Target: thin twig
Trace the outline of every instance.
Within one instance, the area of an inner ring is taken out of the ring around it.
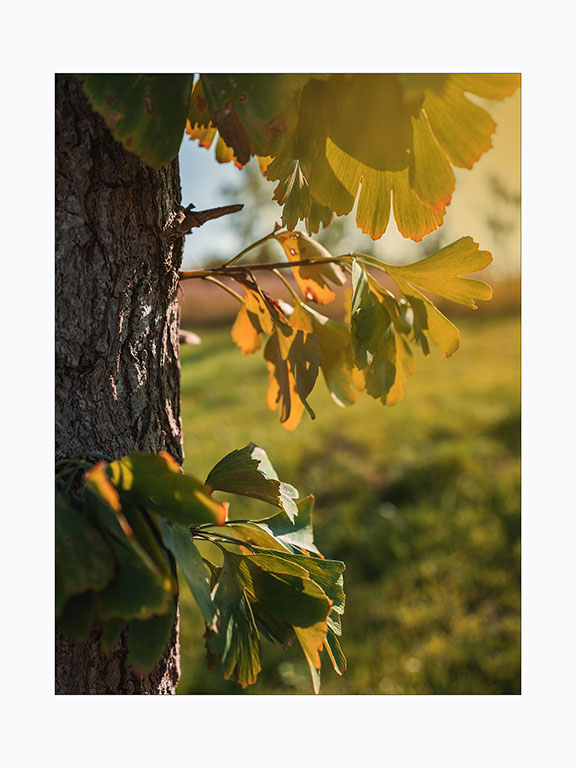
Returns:
[[[248,266],[222,266],[201,270],[184,271],[179,273],[180,280],[198,278],[203,278],[214,275],[240,274],[245,273],[249,270],[254,271],[258,270],[291,269],[295,267],[317,265],[335,262],[347,261],[355,257],[360,259],[361,254],[347,254],[334,257],[325,257],[298,261],[257,264],[252,264]]]

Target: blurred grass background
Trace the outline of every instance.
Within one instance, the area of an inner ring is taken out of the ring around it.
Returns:
[[[407,381],[403,402],[387,409],[363,393],[353,407],[343,410],[332,402],[320,376],[310,402],[318,417],[313,423],[306,414],[296,432],[287,433],[265,403],[267,373],[261,350],[245,358],[231,341],[229,319],[225,326],[198,327],[195,307],[183,302],[184,327],[200,332],[202,345],[182,347],[182,401],[186,459],[183,469],[203,479],[220,457],[253,441],[265,448],[281,479],[316,497],[315,540],[325,557],[344,560],[347,601],[342,642],[349,668],[343,677],[336,676],[326,658],[322,672],[322,694],[516,694],[520,692],[520,327],[518,280],[496,288],[494,304],[453,317],[463,337],[460,350],[447,361],[435,349],[430,358],[418,357],[416,374]],[[208,671],[204,659],[203,623],[197,607],[184,587],[181,605],[182,678],[178,694],[309,694],[311,687],[306,662],[297,646],[286,653],[263,640],[263,668],[256,685],[244,690],[223,678],[220,670]],[[233,499],[231,517],[264,517],[272,509],[256,501]]]

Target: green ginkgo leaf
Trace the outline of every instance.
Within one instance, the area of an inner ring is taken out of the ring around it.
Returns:
[[[176,601],[172,600],[169,611],[163,615],[153,617],[144,621],[130,621],[127,645],[128,651],[128,658],[132,666],[141,674],[146,674],[152,671],[162,656],[165,650],[173,629],[176,617]]]
[[[385,306],[372,292],[364,269],[355,261],[352,271],[352,281],[353,291],[351,321],[352,344],[355,365],[364,373],[366,390],[372,397],[379,398],[386,396],[393,386],[397,375],[397,364],[396,335],[392,318]]]
[[[115,571],[115,560],[110,547],[98,530],[83,513],[79,505],[58,495],[56,499],[55,546],[56,616],[60,615],[67,600],[74,595],[91,590],[97,591],[104,588],[113,578]]]
[[[111,484],[117,491],[121,497],[146,508],[168,519],[183,525],[192,525],[215,520],[220,523],[225,521],[227,514],[227,506],[214,500],[210,495],[212,491],[191,475],[182,473],[179,464],[167,453],[154,454],[136,453],[110,463],[106,470]]]
[[[220,618],[218,634],[207,628],[206,635],[207,652],[210,666],[221,664],[225,679],[232,677],[242,687],[255,683],[261,667],[261,654],[257,628],[252,610],[239,574],[239,558],[227,552],[213,592],[213,598],[218,609]]]
[[[311,75],[303,74],[201,74],[201,80],[212,120],[226,144],[233,149],[236,156],[241,164],[246,164],[252,154],[263,156],[270,155],[271,144],[276,135],[291,128],[295,120],[297,112],[297,90],[308,81]]]
[[[268,549],[274,549],[278,545],[290,552],[295,553],[303,551],[314,553],[321,557],[320,553],[314,543],[313,534],[312,515],[314,504],[314,496],[310,495],[297,502],[298,512],[297,516],[292,519],[283,511],[273,516],[244,523],[230,523],[226,527],[240,533],[246,542]]]
[[[210,472],[206,480],[206,485],[213,489],[259,499],[282,509],[292,522],[298,514],[298,507],[295,501],[299,495],[297,490],[291,485],[280,481],[265,451],[253,442],[243,448],[233,451],[221,460]]]
[[[173,555],[181,570],[192,594],[198,605],[209,629],[216,631],[218,614],[217,606],[212,598],[209,575],[201,555],[193,541],[190,531],[186,527],[159,519],[163,543]]]
[[[165,166],[177,156],[186,123],[194,74],[83,74],[78,76],[93,108],[102,116],[115,139],[153,168]]]

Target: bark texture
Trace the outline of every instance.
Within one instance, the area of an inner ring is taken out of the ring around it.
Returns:
[[[155,452],[166,451],[181,463],[183,458],[180,412],[178,317],[177,291],[183,239],[174,237],[171,221],[179,209],[181,193],[177,160],[157,172],[126,151],[111,136],[102,119],[92,111],[76,78],[68,75],[56,75],[56,457],[60,459],[90,452],[117,458],[135,451]],[[150,675],[139,676],[127,665],[125,635],[107,657],[99,650],[97,626],[87,642],[77,646],[57,632],[56,667],[56,693],[174,693],[179,676],[178,620],[166,655]]]

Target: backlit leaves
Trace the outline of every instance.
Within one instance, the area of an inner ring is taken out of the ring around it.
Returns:
[[[444,356],[449,357],[459,348],[459,331],[426,294],[431,292],[451,301],[475,309],[478,301],[491,299],[492,289],[484,282],[464,275],[480,271],[491,263],[492,256],[469,237],[464,237],[415,263],[396,267],[361,253],[335,258],[301,232],[274,232],[269,236],[281,244],[289,262],[316,261],[321,263],[292,268],[304,300],[293,291],[294,305],[275,300],[259,289],[251,272],[249,280],[233,273],[244,287],[245,299],[232,329],[232,336],[245,355],[262,347],[262,335],[269,336],[263,350],[270,374],[266,401],[270,408],[279,410],[282,424],[291,431],[296,428],[305,409],[314,417],[308,401],[320,369],[334,401],[341,406],[353,405],[361,390],[391,407],[402,399],[407,376],[415,371],[414,347],[420,347],[425,355],[430,355],[430,342],[436,344]],[[311,308],[305,300],[323,303],[333,300],[334,294],[326,281],[341,285],[345,279],[343,263],[351,274],[352,300],[349,322],[334,320]],[[381,285],[377,278],[384,271],[398,286],[397,296]]]
[[[193,75],[80,75],[92,107],[103,116],[116,139],[154,168],[166,164],[176,156],[184,130],[203,147],[210,147],[217,135],[216,157],[219,162],[232,161],[240,168],[256,155],[267,178],[278,182],[273,196],[283,207],[283,224],[292,231],[299,220],[305,221],[309,234],[329,224],[334,214],[348,214],[358,198],[356,225],[376,240],[386,231],[392,208],[400,233],[417,241],[441,225],[456,184],[452,166],[470,168],[491,147],[495,124],[488,113],[469,99],[467,93],[498,101],[511,95],[520,85],[519,74],[473,74],[412,73],[406,74],[203,74],[193,86]]]
[[[419,240],[442,223],[446,207],[450,202],[455,183],[452,165],[469,168],[490,147],[495,125],[488,113],[468,100],[464,92],[471,91],[497,100],[511,95],[519,86],[519,75],[423,75],[359,74],[355,75],[333,75],[327,81],[310,80],[302,91],[297,125],[279,144],[278,155],[268,168],[267,178],[279,181],[276,197],[288,204],[284,190],[290,187],[295,168],[299,168],[299,208],[293,204],[283,222],[292,229],[296,213],[303,221],[308,215],[305,195],[339,215],[349,214],[358,195],[356,220],[359,227],[376,240],[386,231],[391,208],[390,201],[393,192],[394,214],[400,233],[414,240]]]

